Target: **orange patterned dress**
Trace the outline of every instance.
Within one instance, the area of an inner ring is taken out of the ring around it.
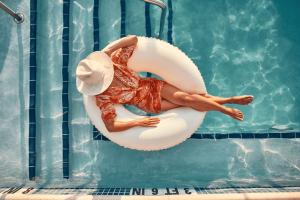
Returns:
[[[113,63],[114,69],[114,76],[113,80],[111,84],[103,93],[96,95],[96,101],[97,105],[101,110],[101,116],[103,121],[107,121],[112,120],[116,117],[116,112],[113,104],[126,104],[133,105],[137,107],[146,112],[153,113],[157,113],[161,112],[161,90],[165,81],[150,77],[146,78],[139,77],[135,72],[127,67],[127,63],[135,48],[135,45],[124,48],[119,49],[111,54],[111,58]]]

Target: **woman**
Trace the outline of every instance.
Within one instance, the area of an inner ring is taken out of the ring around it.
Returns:
[[[153,78],[141,78],[133,71],[127,68],[127,63],[135,48],[138,41],[136,36],[131,35],[120,39],[108,45],[101,52],[94,52],[85,59],[80,62],[76,70],[77,80],[77,87],[79,91],[87,95],[95,95],[97,105],[101,110],[101,116],[108,131],[113,132],[123,131],[136,126],[151,127],[155,127],[159,122],[159,118],[155,117],[147,117],[130,121],[119,121],[115,120],[116,114],[113,104],[129,104],[134,105],[143,110],[150,113],[158,113],[181,106],[190,107],[199,111],[219,111],[237,120],[243,121],[243,113],[239,110],[225,106],[222,104],[231,103],[245,105],[250,103],[253,99],[253,96],[248,95],[228,97],[228,98],[213,96],[205,93],[201,94],[192,94],[182,91],[174,86],[164,81]]]

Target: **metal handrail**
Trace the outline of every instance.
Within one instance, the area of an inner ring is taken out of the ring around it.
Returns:
[[[163,31],[164,27],[166,12],[166,9],[167,7],[165,3],[158,0],[145,0],[143,1],[157,6],[161,8],[162,10],[160,21],[160,26],[159,33],[157,37],[160,39],[162,38]]]
[[[21,13],[17,13],[15,12],[2,2],[0,0],[0,8],[4,10],[7,13],[13,17],[15,22],[18,23],[18,24],[23,22],[24,20],[24,15]]]

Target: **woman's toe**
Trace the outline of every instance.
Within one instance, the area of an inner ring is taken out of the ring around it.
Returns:
[[[243,120],[243,114],[240,110],[236,110],[237,112],[237,116],[239,120]]]
[[[249,97],[247,98],[253,100],[254,97],[251,95],[246,96]]]
[[[253,96],[252,96],[246,95],[248,96],[245,96],[243,100],[244,100],[243,103],[244,104],[250,104],[248,103],[252,102],[253,98]]]

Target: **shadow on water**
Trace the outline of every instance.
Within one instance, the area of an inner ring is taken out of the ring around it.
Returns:
[[[52,170],[46,170],[53,162],[52,156],[47,156],[50,154],[45,154],[45,150],[42,149],[47,149],[46,152],[53,152],[53,145],[52,141],[49,137],[44,130],[51,130],[51,119],[44,117],[42,117],[44,113],[45,99],[50,98],[44,90],[50,88],[49,81],[45,81],[46,67],[47,60],[44,57],[42,52],[46,52],[43,47],[49,45],[39,41],[44,41],[44,32],[48,30],[47,27],[47,23],[43,23],[48,21],[48,3],[41,2],[37,2],[37,10],[43,11],[44,15],[38,15],[37,20],[37,24],[40,24],[37,27],[36,62],[37,63],[36,70],[36,88],[36,150],[36,173],[37,179],[40,179],[40,184],[39,182],[41,188],[46,187],[50,183],[52,175]]]
[[[0,43],[3,48],[1,49],[0,54],[0,73],[1,73],[4,66],[4,62],[6,59],[6,58],[9,48],[6,48],[10,46],[11,36],[11,27],[16,25],[11,17],[3,11],[1,9],[0,14],[0,22],[1,20],[0,29]],[[15,2],[14,4],[16,4]]]
[[[19,124],[19,131],[20,139],[21,153],[20,151],[21,156],[20,160],[21,164],[21,168],[23,176],[23,180],[26,180],[26,162],[25,157],[26,159],[25,152],[26,154],[25,148],[26,150],[25,141],[25,110],[24,89],[23,91],[24,85],[24,56],[23,52],[24,52],[22,32],[22,26],[15,23],[12,17],[3,11],[1,9],[0,14],[0,22],[1,20],[0,29],[0,42],[1,46],[0,57],[0,74],[1,74],[7,57],[11,41],[15,42],[15,44],[18,49],[18,59],[17,61],[19,70],[18,79],[19,83],[18,84],[19,92],[18,96],[19,100],[20,115]],[[17,10],[19,2],[12,1],[4,3],[14,10]],[[17,39],[12,37],[12,27],[16,27],[17,34],[16,35]]]
[[[25,127],[24,129],[25,125],[25,107],[24,92],[23,88],[24,78],[24,67],[23,56],[24,58],[23,52],[24,52],[22,40],[22,30],[21,26],[17,26],[18,45],[19,57],[18,59],[19,63],[19,98],[20,118],[20,132],[21,154],[23,154],[21,157],[21,164],[23,172],[21,173],[25,176],[26,175],[25,171],[26,162],[25,160],[26,156],[24,155],[26,151],[25,144],[25,131],[24,133]],[[25,179],[26,177],[24,177],[24,178]]]

